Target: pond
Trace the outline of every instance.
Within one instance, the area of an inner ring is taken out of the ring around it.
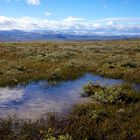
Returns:
[[[126,82],[122,80],[118,80],[114,79],[104,78],[100,76],[91,74],[90,73],[86,73],[81,77],[75,80],[69,81],[61,82],[56,85],[48,86],[50,84],[45,80],[44,80],[36,82],[32,82],[26,85],[19,85],[15,87],[10,87],[0,88],[0,117],[4,117],[8,115],[14,115],[23,118],[34,118],[38,117],[42,114],[49,111],[53,111],[61,113],[67,112],[73,105],[79,102],[85,102],[89,100],[88,98],[81,98],[80,94],[82,91],[82,87],[90,81],[92,81],[101,85],[105,86],[109,86],[123,83]],[[136,90],[140,90],[140,85],[133,85],[134,89]]]

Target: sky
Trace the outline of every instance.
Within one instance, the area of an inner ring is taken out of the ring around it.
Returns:
[[[0,30],[20,29],[25,30],[73,30],[78,32],[82,31],[83,33],[89,31],[92,33],[111,33],[115,32],[117,34],[121,33],[140,34],[140,0],[0,0]]]

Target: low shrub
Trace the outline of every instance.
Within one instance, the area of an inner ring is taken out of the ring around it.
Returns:
[[[95,93],[98,92],[96,93],[103,92],[104,92],[104,88],[98,85],[91,82],[88,83],[88,84],[83,87],[84,93],[85,93],[89,96],[94,96]]]
[[[136,93],[132,90],[130,86],[124,85],[120,85],[107,88],[105,88],[90,82],[91,83],[89,83],[83,87],[84,93],[83,95],[86,94],[89,96],[91,96],[94,100],[104,103],[116,104],[121,103],[130,103],[139,101],[139,97],[137,95],[137,93]]]

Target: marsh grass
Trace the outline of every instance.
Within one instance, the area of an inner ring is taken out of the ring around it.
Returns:
[[[82,41],[76,42],[32,42],[3,43],[0,43],[0,86],[12,85],[16,84],[20,82],[27,82],[32,80],[47,79],[47,78],[51,80],[55,78],[53,73],[59,75],[59,80],[66,80],[75,78],[86,72],[92,72],[106,77],[127,79],[126,80],[134,82],[140,82],[140,41],[138,38],[137,40],[105,41],[90,41],[86,42]],[[61,70],[56,73],[55,69],[59,69]]]

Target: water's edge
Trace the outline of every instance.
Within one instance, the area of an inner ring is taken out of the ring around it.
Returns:
[[[86,101],[88,99],[82,99],[80,95],[82,91],[82,87],[90,81],[97,83],[100,85],[105,86],[110,86],[119,84],[128,83],[128,82],[121,80],[105,78],[97,75],[94,75],[90,73],[87,73],[80,77],[75,80],[61,82],[55,85],[49,86],[49,84],[47,80],[43,80],[36,82],[32,82],[25,85],[18,85],[15,87],[10,87],[0,88],[0,117],[6,116],[9,115],[15,115],[19,117],[26,118],[31,118],[36,117],[43,113],[50,111],[54,111],[62,113],[62,112],[66,112],[68,110],[75,104],[82,101]],[[140,84],[132,84],[130,83],[133,87],[136,90],[140,91]]]

